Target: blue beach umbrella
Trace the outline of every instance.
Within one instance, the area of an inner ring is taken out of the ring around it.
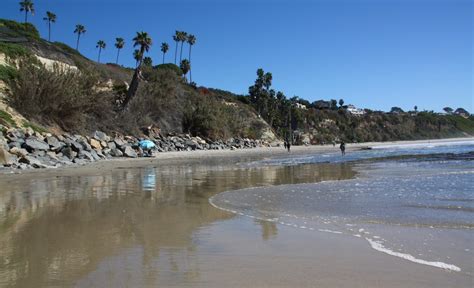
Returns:
[[[149,140],[143,140],[139,141],[139,147],[142,149],[150,149],[155,148],[155,143]]]

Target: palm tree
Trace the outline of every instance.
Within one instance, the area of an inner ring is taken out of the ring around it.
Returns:
[[[173,39],[176,43],[175,50],[175,59],[174,64],[176,65],[177,58],[177,54],[178,44],[180,40],[179,39],[178,35],[180,35],[180,31],[175,31],[175,36],[174,34]]]
[[[20,12],[25,11],[25,25],[27,22],[28,11],[29,13],[30,11],[33,16],[35,11],[34,7],[34,3],[30,0],[24,0],[19,2],[20,6]]]
[[[76,26],[76,30],[75,28],[74,33],[77,33],[78,35],[77,39],[76,50],[78,50],[79,44],[80,36],[86,32],[86,30],[84,26],[80,24],[77,24]]]
[[[161,45],[161,50],[163,53],[163,65],[165,60],[165,55],[169,49],[169,45],[165,42],[164,41]]]
[[[133,38],[134,43],[134,47],[140,46],[139,52],[140,52],[139,66],[140,66],[143,58],[144,53],[149,51],[150,48],[152,44],[152,40],[146,32],[137,32],[137,34],[135,38]]]
[[[106,44],[105,41],[101,40],[100,39],[97,43],[96,48],[99,48],[98,61],[100,64],[100,58],[102,49],[105,49],[106,48]]]
[[[46,12],[46,17],[45,17],[42,19],[48,22],[48,40],[50,43],[51,39],[51,23],[55,23],[56,21],[56,14],[53,13],[49,11]]]
[[[186,75],[189,71],[191,68],[191,66],[189,60],[185,59],[181,61],[180,66],[181,69],[183,73],[183,76],[186,80]]]
[[[138,67],[138,64],[142,56],[143,58],[143,56],[140,52],[140,50],[136,49],[135,49],[133,53],[133,56],[136,62],[136,67]]]
[[[183,31],[182,30],[179,34],[178,38],[181,43],[180,56],[180,64],[182,61],[182,53],[184,41],[185,43],[187,39],[187,33]]]
[[[135,95],[138,89],[139,83],[141,76],[141,66],[143,59],[144,52],[148,52],[152,44],[152,40],[146,32],[137,32],[136,38],[133,38],[134,44],[133,46],[135,47],[139,46],[139,50],[135,50],[136,59],[137,61],[137,65],[125,99],[122,105],[122,109],[125,110],[127,106],[130,101]]]
[[[187,42],[189,45],[189,59],[188,57],[190,64],[191,62],[191,49],[193,45],[194,45],[196,41],[196,37],[194,35],[190,34],[190,36],[189,34],[187,38]],[[190,71],[190,84],[192,81],[192,77],[191,68]]]
[[[116,65],[117,64],[118,64],[120,50],[124,47],[125,43],[123,38],[116,38],[116,41],[115,46],[117,49]]]

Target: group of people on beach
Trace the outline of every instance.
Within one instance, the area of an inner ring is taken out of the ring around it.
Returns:
[[[340,148],[342,156],[345,156],[346,152],[345,154],[346,145],[344,141],[341,141],[339,148]],[[291,145],[289,141],[284,141],[284,148],[290,152]],[[333,142],[333,146],[335,146],[336,142]]]

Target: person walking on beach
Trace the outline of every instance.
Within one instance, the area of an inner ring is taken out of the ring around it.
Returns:
[[[287,143],[287,149],[289,153],[290,151],[290,149],[291,145],[289,141]]]
[[[345,143],[342,141],[340,145],[340,149],[343,157],[345,154]]]
[[[287,143],[288,142],[284,141],[284,148],[286,151],[287,147]]]

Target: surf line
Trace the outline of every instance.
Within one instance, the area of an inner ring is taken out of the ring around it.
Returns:
[[[386,253],[386,254],[404,259],[415,263],[422,264],[435,267],[453,271],[458,272],[462,271],[461,270],[460,268],[454,265],[445,263],[444,262],[428,261],[416,258],[413,255],[393,251],[389,249],[387,249],[384,245],[379,242],[372,240],[368,238],[365,238],[370,244],[372,248],[380,252]]]

